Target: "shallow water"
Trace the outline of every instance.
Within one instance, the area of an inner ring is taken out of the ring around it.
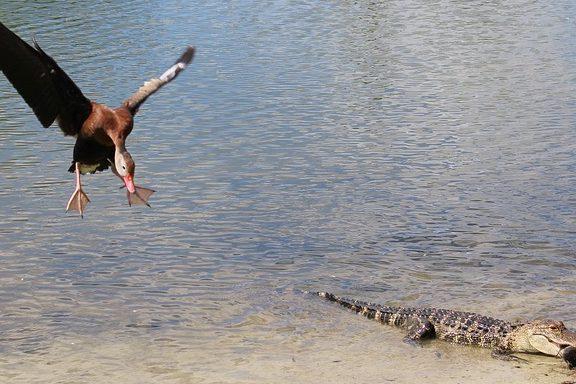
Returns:
[[[0,20],[29,41],[34,33],[42,47],[56,58],[89,98],[115,106],[149,78],[161,74],[188,43],[199,47],[194,63],[178,79],[146,102],[139,114],[128,145],[138,165],[136,181],[158,191],[151,200],[154,208],[128,207],[117,180],[109,173],[83,178],[91,202],[84,220],[63,211],[75,180],[67,171],[74,142],[55,129],[44,130],[3,76],[0,85],[0,383],[216,383],[311,382],[325,379],[337,383],[378,381],[404,383],[425,379],[428,383],[560,382],[569,376],[560,360],[533,356],[528,364],[494,361],[489,351],[431,342],[418,349],[401,342],[403,333],[362,319],[335,306],[295,293],[295,289],[326,290],[357,298],[398,305],[430,305],[479,312],[509,320],[552,317],[575,328],[576,204],[574,192],[576,93],[576,7],[569,1],[449,2],[322,2],[307,1],[159,2],[42,2],[2,1]]]

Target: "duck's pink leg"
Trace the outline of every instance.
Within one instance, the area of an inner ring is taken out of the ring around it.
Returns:
[[[80,165],[77,161],[75,164],[76,182],[76,188],[74,192],[70,198],[67,205],[66,210],[67,211],[71,210],[79,212],[83,219],[83,213],[85,208],[90,201],[88,197],[82,189],[80,175],[81,177],[80,170]]]

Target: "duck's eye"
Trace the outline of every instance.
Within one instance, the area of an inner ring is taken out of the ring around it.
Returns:
[[[124,170],[127,168],[123,165],[122,168]]]

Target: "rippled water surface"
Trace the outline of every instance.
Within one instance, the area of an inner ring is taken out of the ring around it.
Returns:
[[[348,296],[396,305],[435,306],[480,312],[508,320],[552,317],[576,328],[576,200],[574,193],[576,182],[576,8],[571,1],[446,2],[442,1],[259,1],[197,2],[171,0],[140,2],[45,2],[1,1],[0,20],[28,41],[35,34],[41,46],[57,59],[88,97],[115,107],[148,79],[165,71],[188,43],[199,48],[193,65],[142,107],[128,145],[137,163],[137,183],[156,189],[151,208],[129,207],[115,177],[108,172],[83,178],[91,203],[84,219],[63,212],[75,180],[67,171],[74,143],[54,128],[45,130],[3,76],[0,82],[0,383],[161,383],[379,382],[480,383],[559,383],[570,375],[558,359],[531,356],[527,365],[492,360],[489,351],[434,342],[416,348],[401,342],[404,333],[357,317],[337,307],[296,293],[295,289],[327,290]]]

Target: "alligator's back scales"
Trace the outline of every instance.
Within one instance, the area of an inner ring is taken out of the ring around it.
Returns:
[[[513,323],[474,313],[432,308],[410,308],[385,306],[356,300],[339,297],[331,293],[317,292],[315,294],[370,318],[386,324],[404,328],[409,330],[405,340],[415,342],[425,338],[434,338],[460,344],[475,345],[492,349],[495,357],[510,359],[510,353],[539,353],[563,358],[571,366],[576,366],[576,333],[567,329],[561,321],[551,320],[536,320],[524,323]]]
[[[407,339],[416,340],[422,338],[435,338],[461,344],[479,345],[483,347],[494,348],[501,347],[501,343],[515,326],[505,321],[473,313],[431,308],[409,308],[384,306],[351,299],[342,298],[330,293],[320,292],[320,296],[337,303],[369,318],[374,319],[383,323],[408,329]],[[431,322],[432,328],[426,325]]]

